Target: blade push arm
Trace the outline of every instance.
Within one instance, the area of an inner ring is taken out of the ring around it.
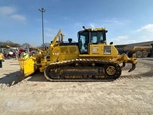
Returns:
[[[51,49],[55,46],[57,39],[58,39],[62,32],[62,30],[59,30],[57,34],[54,38],[53,42],[51,43],[50,48]]]
[[[130,59],[126,54],[121,54],[123,55],[119,55],[116,59],[115,57],[113,60],[110,61],[117,62],[118,64],[122,64],[120,63],[124,64],[121,66],[122,68],[125,67],[126,63],[131,63],[132,64],[132,68],[127,72],[130,72],[134,70],[136,68],[137,60],[135,57],[136,57],[134,53]]]

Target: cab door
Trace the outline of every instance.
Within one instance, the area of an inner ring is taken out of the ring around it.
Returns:
[[[79,34],[78,45],[80,54],[89,54],[89,47],[88,49],[89,45],[89,32],[82,32],[80,33]]]

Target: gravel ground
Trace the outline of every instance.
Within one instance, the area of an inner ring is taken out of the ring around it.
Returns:
[[[127,72],[131,65],[127,65],[123,70],[122,75],[119,79],[112,81],[90,82],[49,82],[43,77],[43,73],[37,73],[27,78],[21,82],[15,85],[11,86],[12,81],[17,79],[20,75],[19,70],[20,69],[17,60],[6,60],[3,64],[3,68],[0,68],[0,111],[1,115],[18,115],[22,114],[29,115],[33,115],[31,114],[37,115],[41,114],[46,115],[101,115],[105,114],[112,115],[116,114],[119,115],[124,115],[128,114],[133,115],[153,115],[153,58],[149,58],[145,59],[138,59],[138,62],[136,70],[130,73]]]

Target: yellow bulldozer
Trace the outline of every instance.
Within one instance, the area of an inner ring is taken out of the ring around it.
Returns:
[[[131,69],[129,69],[129,72],[133,71],[136,67],[137,61],[134,54],[130,59],[126,54],[119,55],[118,51],[114,46],[112,41],[109,45],[106,42],[106,36],[107,30],[104,28],[88,28],[88,29],[83,26],[83,30],[79,31],[77,35],[78,39],[78,42],[73,42],[71,38],[69,38],[67,42],[63,41],[63,35],[61,30],[59,30],[57,34],[47,49],[38,54],[33,55],[26,59],[18,58],[21,70],[21,72],[25,75],[23,76],[28,76],[34,73],[38,70],[41,72],[44,72],[44,76],[45,76],[47,80],[53,81],[57,81],[78,80],[83,80],[104,79],[102,78],[110,79],[114,79],[119,78],[122,72],[122,67],[124,67],[126,63],[131,63],[132,65]]]

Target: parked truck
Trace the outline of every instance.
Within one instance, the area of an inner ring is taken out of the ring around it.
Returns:
[[[124,54],[124,53],[128,55],[130,58],[133,54],[137,54],[136,55],[137,58],[141,58],[152,57],[153,55],[153,41],[151,41],[147,42],[136,43],[130,44],[118,45],[114,46],[118,49],[119,53],[120,54]]]
[[[143,45],[139,46],[138,44],[138,46],[136,45],[132,46],[128,45],[130,46],[126,46],[122,49],[127,52],[128,56],[130,57],[135,53],[137,58],[144,58],[152,56],[153,52],[153,44],[149,44],[147,45]]]

